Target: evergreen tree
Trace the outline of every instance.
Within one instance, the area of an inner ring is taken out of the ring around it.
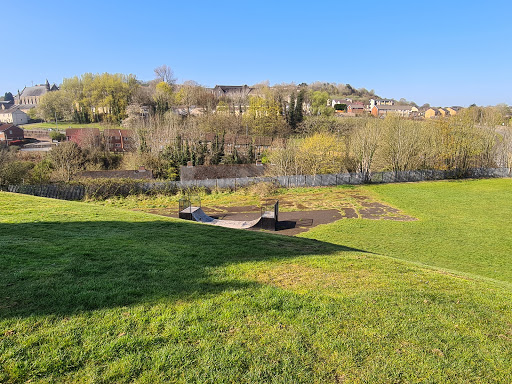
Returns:
[[[249,146],[248,155],[248,162],[251,164],[255,163],[255,157],[254,148],[252,142],[251,142]]]
[[[290,97],[290,101],[286,115],[287,121],[292,130],[295,131],[297,122],[296,121],[295,111],[296,97],[295,92],[293,92]]]
[[[11,92],[6,92],[4,96],[4,101],[8,101],[13,102],[14,100],[14,98]]]
[[[302,122],[303,120],[303,106],[305,95],[305,89],[301,89],[297,97],[297,99],[295,105],[294,113],[295,123],[298,124]]]

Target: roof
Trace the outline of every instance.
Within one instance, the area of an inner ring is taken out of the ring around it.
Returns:
[[[117,137],[115,136],[122,137],[132,137],[134,136],[134,132],[132,130],[124,129],[105,129],[103,133],[105,137]]]
[[[99,136],[100,132],[99,128],[67,128],[66,131],[66,136],[70,136],[86,134],[92,134],[95,136]]]
[[[25,87],[21,93],[21,97],[34,97],[41,96],[50,91],[58,90],[58,88],[54,83],[51,87],[47,81],[46,84],[41,84],[29,87]],[[18,96],[17,93],[14,97],[15,99],[19,97]]]
[[[11,106],[13,107],[3,110],[4,109],[0,109],[0,114],[11,114],[16,111],[18,111],[22,113],[26,113],[22,111],[21,111],[19,107],[20,106]]]
[[[1,124],[0,122],[0,132],[2,132],[8,129],[13,128],[22,129],[17,126],[13,124]]]
[[[212,165],[208,166],[204,165],[190,167],[184,166],[180,166],[180,179],[184,181],[193,180],[218,179],[227,178],[233,178],[256,177],[265,175],[266,166],[260,166],[253,164],[238,164],[236,165]]]
[[[407,105],[377,105],[374,107],[380,110],[408,110],[408,111],[412,110],[412,107]]]
[[[21,93],[21,97],[30,97],[41,96],[48,92],[48,91],[45,85],[38,85],[30,87],[25,87]]]
[[[246,85],[240,86],[232,86],[220,85],[216,85],[214,89],[214,91],[218,91],[219,90],[223,92],[225,94],[231,94],[235,93],[240,94],[244,94],[242,93],[248,94],[255,90],[255,88],[250,87]]]

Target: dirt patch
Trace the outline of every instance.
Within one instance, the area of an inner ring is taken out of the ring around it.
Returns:
[[[285,235],[295,235],[306,231],[318,225],[331,223],[341,219],[362,219],[373,220],[414,221],[418,219],[405,214],[396,208],[375,200],[371,195],[366,195],[358,191],[344,191],[328,199],[323,195],[313,196],[309,195],[303,200],[299,198],[295,202],[288,199],[280,199],[279,204],[280,208],[278,229],[277,233]],[[254,205],[246,206],[203,206],[203,211],[208,215],[218,219],[248,221],[256,219],[261,216],[261,207]],[[169,208],[150,209],[146,212],[172,217],[178,217],[177,210]],[[273,204],[276,200],[267,200]]]

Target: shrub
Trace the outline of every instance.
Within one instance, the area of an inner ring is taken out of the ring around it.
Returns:
[[[247,187],[247,193],[250,194],[261,197],[262,198],[277,194],[280,186],[275,183],[271,182],[261,182],[259,183],[254,183]]]

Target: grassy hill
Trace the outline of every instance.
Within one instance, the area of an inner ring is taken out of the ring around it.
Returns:
[[[420,219],[416,222],[399,223],[383,221],[345,220],[315,229],[302,238],[286,237],[267,233],[231,230],[114,208],[10,194],[0,192],[0,382],[184,382],[212,383],[227,382],[321,383],[360,382],[510,382],[512,378],[512,295],[507,258],[511,250],[507,229],[503,227],[510,209],[510,181],[490,181],[453,184],[429,183],[371,187],[370,192]],[[484,264],[492,256],[492,263],[501,263],[497,273]]]
[[[377,197],[399,208],[407,214],[416,217],[419,221],[403,222],[380,220],[345,220],[315,229],[303,236],[338,244],[359,247],[371,252],[451,270],[512,283],[512,229],[510,222],[512,215],[512,179],[489,179],[483,180],[449,181],[380,185],[363,188]]]

